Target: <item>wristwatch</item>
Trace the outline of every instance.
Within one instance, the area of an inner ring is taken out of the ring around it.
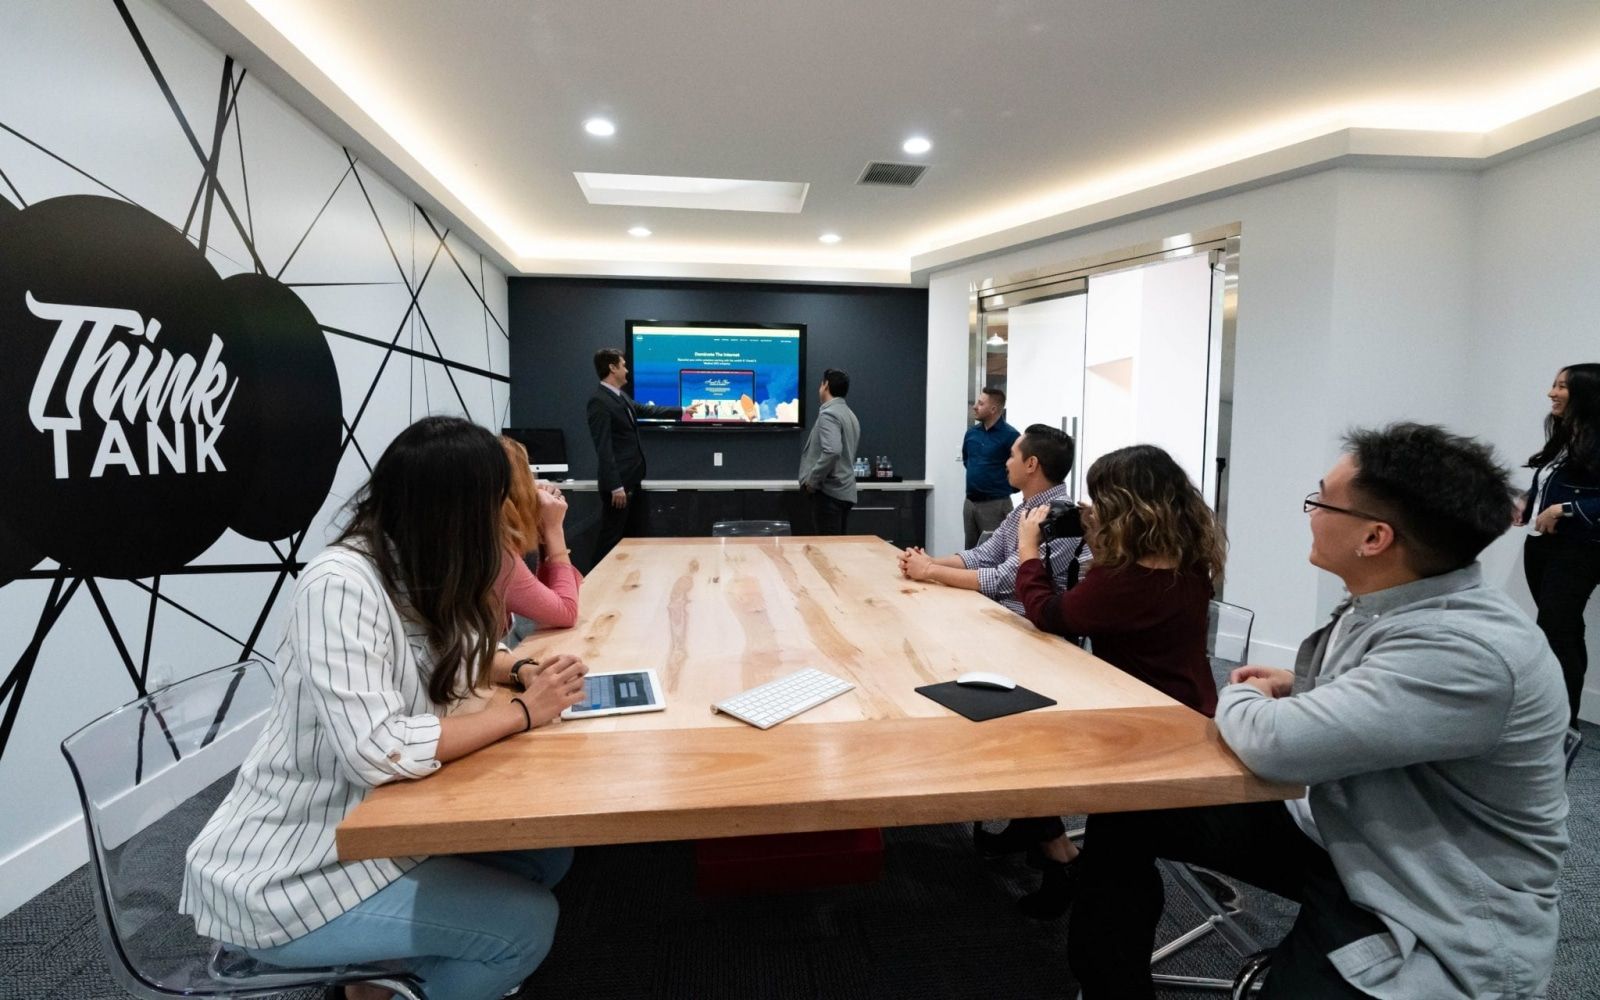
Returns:
[[[1574,516],[1574,504],[1571,502],[1565,502],[1561,504],[1562,517],[1570,517]]]
[[[516,660],[510,667],[510,685],[518,691],[526,691],[528,687],[520,680],[519,671],[525,665],[537,665],[538,660],[528,657]]]

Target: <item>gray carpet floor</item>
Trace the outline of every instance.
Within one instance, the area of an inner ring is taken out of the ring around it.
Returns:
[[[1067,998],[1076,995],[1065,957],[1065,921],[1037,923],[1017,914],[1013,900],[1033,887],[1036,876],[1019,862],[985,863],[973,857],[968,826],[930,826],[886,830],[885,874],[874,883],[779,894],[704,899],[693,892],[693,845],[672,843],[582,849],[570,875],[557,891],[563,911],[553,952],[520,995],[610,1000],[659,997],[711,1000],[775,997],[891,1000],[895,998]],[[0,921],[0,1000],[121,998],[102,957],[87,870],[81,869]],[[1585,745],[1570,776],[1572,845],[1563,875],[1562,930],[1550,1000],[1575,1000],[1600,996],[1600,893],[1600,727],[1585,725]],[[1229,977],[1238,959],[1213,937],[1170,959],[1163,971]],[[1277,940],[1293,917],[1293,905],[1246,888],[1247,928],[1268,943]],[[1170,891],[1162,941],[1201,920],[1180,894]],[[1172,998],[1202,995],[1174,990]]]

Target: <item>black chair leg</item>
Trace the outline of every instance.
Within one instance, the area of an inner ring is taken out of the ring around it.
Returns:
[[[1255,989],[1259,988],[1262,977],[1266,972],[1270,963],[1271,951],[1260,951],[1250,956],[1245,960],[1235,978],[1232,993],[1232,1000],[1246,1000]]]

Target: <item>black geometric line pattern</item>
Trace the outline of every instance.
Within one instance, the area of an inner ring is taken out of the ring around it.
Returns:
[[[248,73],[229,56],[222,56],[211,115],[210,143],[202,143],[128,0],[109,0],[189,151],[199,172],[184,218],[166,220],[191,243],[237,267],[281,279],[309,243],[329,225],[340,225],[339,237],[349,239],[350,213],[334,221],[328,214],[343,192],[359,191],[367,219],[395,268],[393,280],[285,280],[287,286],[324,293],[392,286],[409,298],[392,335],[375,336],[342,326],[321,325],[332,346],[340,342],[382,353],[363,391],[349,393],[348,370],[340,461],[348,454],[367,472],[374,457],[358,440],[393,356],[407,358],[413,390],[420,364],[425,407],[430,403],[429,372],[443,374],[459,412],[496,427],[506,414],[495,399],[494,386],[509,383],[502,352],[497,367],[488,332],[491,324],[509,338],[486,293],[491,272],[480,253],[475,263],[476,281],[450,238],[419,205],[410,205],[412,255],[427,259],[420,276],[405,268],[358,159],[343,149],[344,168],[328,192],[297,192],[295,196],[318,206],[310,222],[281,260],[267,261],[257,240],[257,220],[247,167],[251,145],[239,111]],[[156,632],[173,611],[236,647],[237,655],[271,659],[271,650],[260,648],[262,634],[289,581],[305,565],[301,552],[311,530],[262,544],[270,555],[192,563],[147,579],[103,580],[51,562],[14,575],[0,589],[0,597],[23,596],[17,589],[28,581],[50,581],[29,642],[0,681],[0,765],[22,707],[24,694],[42,661],[51,632],[80,592],[88,594],[95,614],[128,680],[128,697],[147,694],[154,663],[164,653]],[[434,326],[443,316],[428,316],[421,299],[443,255],[477,302],[470,324],[451,316],[452,343],[466,344],[460,333],[483,326],[483,363],[448,357]],[[182,578],[219,577],[241,580],[271,578],[263,603],[242,608],[237,623],[197,609],[179,596]],[[140,203],[69,159],[71,140],[50,143],[0,120],[0,129],[53,163],[126,202]],[[0,160],[0,194],[21,209],[29,207],[26,174]],[[139,611],[132,621],[118,621],[113,593],[131,596],[126,587],[136,592]],[[216,244],[219,225],[243,248],[249,263],[238,262]],[[231,158],[237,158],[238,186],[224,179],[223,166]],[[224,536],[225,551],[238,553],[242,538]],[[468,395],[488,397],[488,409],[470,407]],[[186,676],[214,663],[190,663],[176,676]],[[397,425],[371,430],[383,440],[400,429]],[[123,166],[137,175],[142,163],[133,156]],[[405,408],[406,423],[420,415],[411,401]],[[349,351],[334,354],[348,368]],[[465,391],[458,378],[477,380]],[[53,192],[33,194],[34,201],[53,196]],[[0,58],[6,57],[5,40],[0,38]],[[400,343],[411,332],[410,346]]]

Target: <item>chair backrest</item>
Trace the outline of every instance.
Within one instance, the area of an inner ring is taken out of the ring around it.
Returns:
[[[976,544],[981,544],[989,540],[994,534],[994,530],[984,530],[986,531],[981,531],[976,540]]]
[[[155,691],[92,722],[64,740],[61,746],[79,790],[94,873],[96,903],[108,965],[121,986],[135,996],[146,997],[217,990],[206,969],[213,942],[197,936],[191,919],[178,913],[186,850],[231,787],[234,774],[264,725],[274,692],[273,682],[260,661],[251,660],[211,670]]]
[[[1207,655],[1213,659],[1234,665],[1242,664],[1248,659],[1250,638],[1253,624],[1254,611],[1238,606],[1214,600],[1209,603],[1207,642]]]
[[[792,536],[791,522],[779,520],[737,520],[715,522],[711,529],[711,537],[774,536]]]

